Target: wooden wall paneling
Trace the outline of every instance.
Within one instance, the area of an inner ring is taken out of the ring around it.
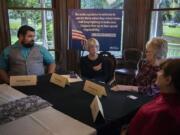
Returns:
[[[145,44],[147,41],[149,37],[150,23],[151,9],[153,1],[154,0],[125,0],[124,11],[125,11],[124,26],[124,30],[123,47],[124,49],[129,48],[137,48],[141,50],[144,50],[145,46]]]
[[[123,45],[123,49],[135,47],[135,46],[137,42],[137,28],[138,30],[137,25],[138,20],[137,15],[137,0],[125,0],[124,3],[124,15],[125,13],[124,20],[124,30]]]
[[[6,0],[0,0],[0,54],[1,52],[6,46],[10,45],[10,33],[9,29],[8,16],[8,12],[6,2]]]
[[[67,47],[67,11],[66,13],[67,5],[66,0],[57,0],[53,2],[54,10],[54,16],[55,24],[54,28],[55,32],[55,38],[56,50],[58,50],[57,59],[58,57],[57,61],[57,65],[62,68],[62,69],[66,71],[67,69],[66,53]]]
[[[70,49],[68,50],[67,51],[67,68],[69,71],[73,71],[72,70],[78,73],[80,73],[80,67],[79,69],[80,65],[79,67],[80,63],[79,65],[80,61],[80,51],[78,50]],[[68,0],[67,3],[67,11],[68,13],[68,9],[76,9],[80,7],[80,0]]]
[[[80,53],[76,50],[70,49],[68,50],[67,51],[67,67],[69,71],[74,71],[78,73],[80,73]]]
[[[80,8],[80,0],[68,0],[67,3],[67,8],[70,9],[76,8]]]
[[[136,47],[139,49],[144,51],[145,49],[145,45],[147,41],[149,38],[150,25],[151,10],[152,0],[139,0],[138,3],[138,22],[137,27],[138,25],[137,34],[137,42]]]
[[[79,0],[64,0],[58,1],[60,0],[55,0],[53,4],[55,12],[54,10],[55,29],[54,27],[55,31],[55,38],[56,50],[58,50],[57,57],[57,65],[62,68],[66,71],[68,70],[72,70],[77,71],[78,69],[79,56],[79,52],[78,52],[74,50],[67,50],[68,44],[68,9],[79,8]]]

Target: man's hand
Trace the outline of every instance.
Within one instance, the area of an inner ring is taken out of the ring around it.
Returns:
[[[50,64],[48,66],[48,74],[54,73],[56,68],[56,64],[54,63]]]

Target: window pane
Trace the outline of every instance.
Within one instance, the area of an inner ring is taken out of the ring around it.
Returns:
[[[52,11],[40,10],[8,10],[10,27],[11,39],[11,44],[12,44],[17,41],[17,32],[19,27],[26,24],[32,26],[36,31],[36,39],[35,39],[37,44],[42,45],[48,49],[54,49],[54,36],[53,17],[53,13]]]
[[[153,12],[152,12],[151,29],[151,31],[150,36],[153,37],[157,36],[161,36],[167,40],[168,42],[168,57],[180,57],[180,11],[155,11]]]
[[[124,0],[81,0],[81,8],[84,9],[123,9],[124,4]],[[122,57],[122,45],[121,46],[121,50],[119,51],[108,51],[110,52],[116,57]],[[123,26],[124,21],[122,19],[122,29],[121,33],[123,33],[123,28],[124,24]],[[87,55],[87,54],[86,50],[83,54],[82,52],[83,55]],[[122,38],[121,36],[121,41],[123,38],[122,39],[123,35],[124,34],[121,34]],[[124,17],[124,12],[122,18],[123,19]],[[122,44],[122,40],[121,43]]]
[[[92,8],[101,9],[122,9],[123,7],[124,0],[81,0],[81,8],[88,9],[94,9]]]
[[[8,0],[8,7],[20,7],[35,8],[51,8],[52,6],[52,0]]]
[[[179,8],[180,6],[180,0],[154,0],[154,7],[155,9],[164,8]]]

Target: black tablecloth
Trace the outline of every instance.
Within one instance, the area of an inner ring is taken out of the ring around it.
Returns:
[[[99,122],[93,123],[92,115],[91,114],[90,105],[94,97],[94,96],[87,93],[82,90],[84,85],[84,80],[83,82],[73,83],[68,86],[64,87],[66,88],[62,88],[53,84],[49,82],[50,78],[50,75],[48,75],[44,76],[38,77],[38,82],[37,86],[19,87],[15,87],[15,88],[24,93],[28,95],[37,95],[44,99],[48,101],[52,104],[54,108],[80,121],[97,129],[99,135],[100,134],[115,134],[115,129],[119,129],[122,124],[129,122],[139,107],[150,100],[152,98],[137,93],[127,92],[112,92],[108,86],[105,86],[107,91],[108,96],[107,97],[103,97],[100,99],[102,104],[105,117],[105,122],[101,121]],[[133,95],[137,97],[139,98],[135,100],[134,100],[127,97],[129,95]]]

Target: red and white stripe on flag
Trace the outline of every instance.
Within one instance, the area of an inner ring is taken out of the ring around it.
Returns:
[[[76,30],[72,30],[72,39],[79,40],[85,40],[86,41],[87,40],[85,35],[84,35],[82,31]]]

